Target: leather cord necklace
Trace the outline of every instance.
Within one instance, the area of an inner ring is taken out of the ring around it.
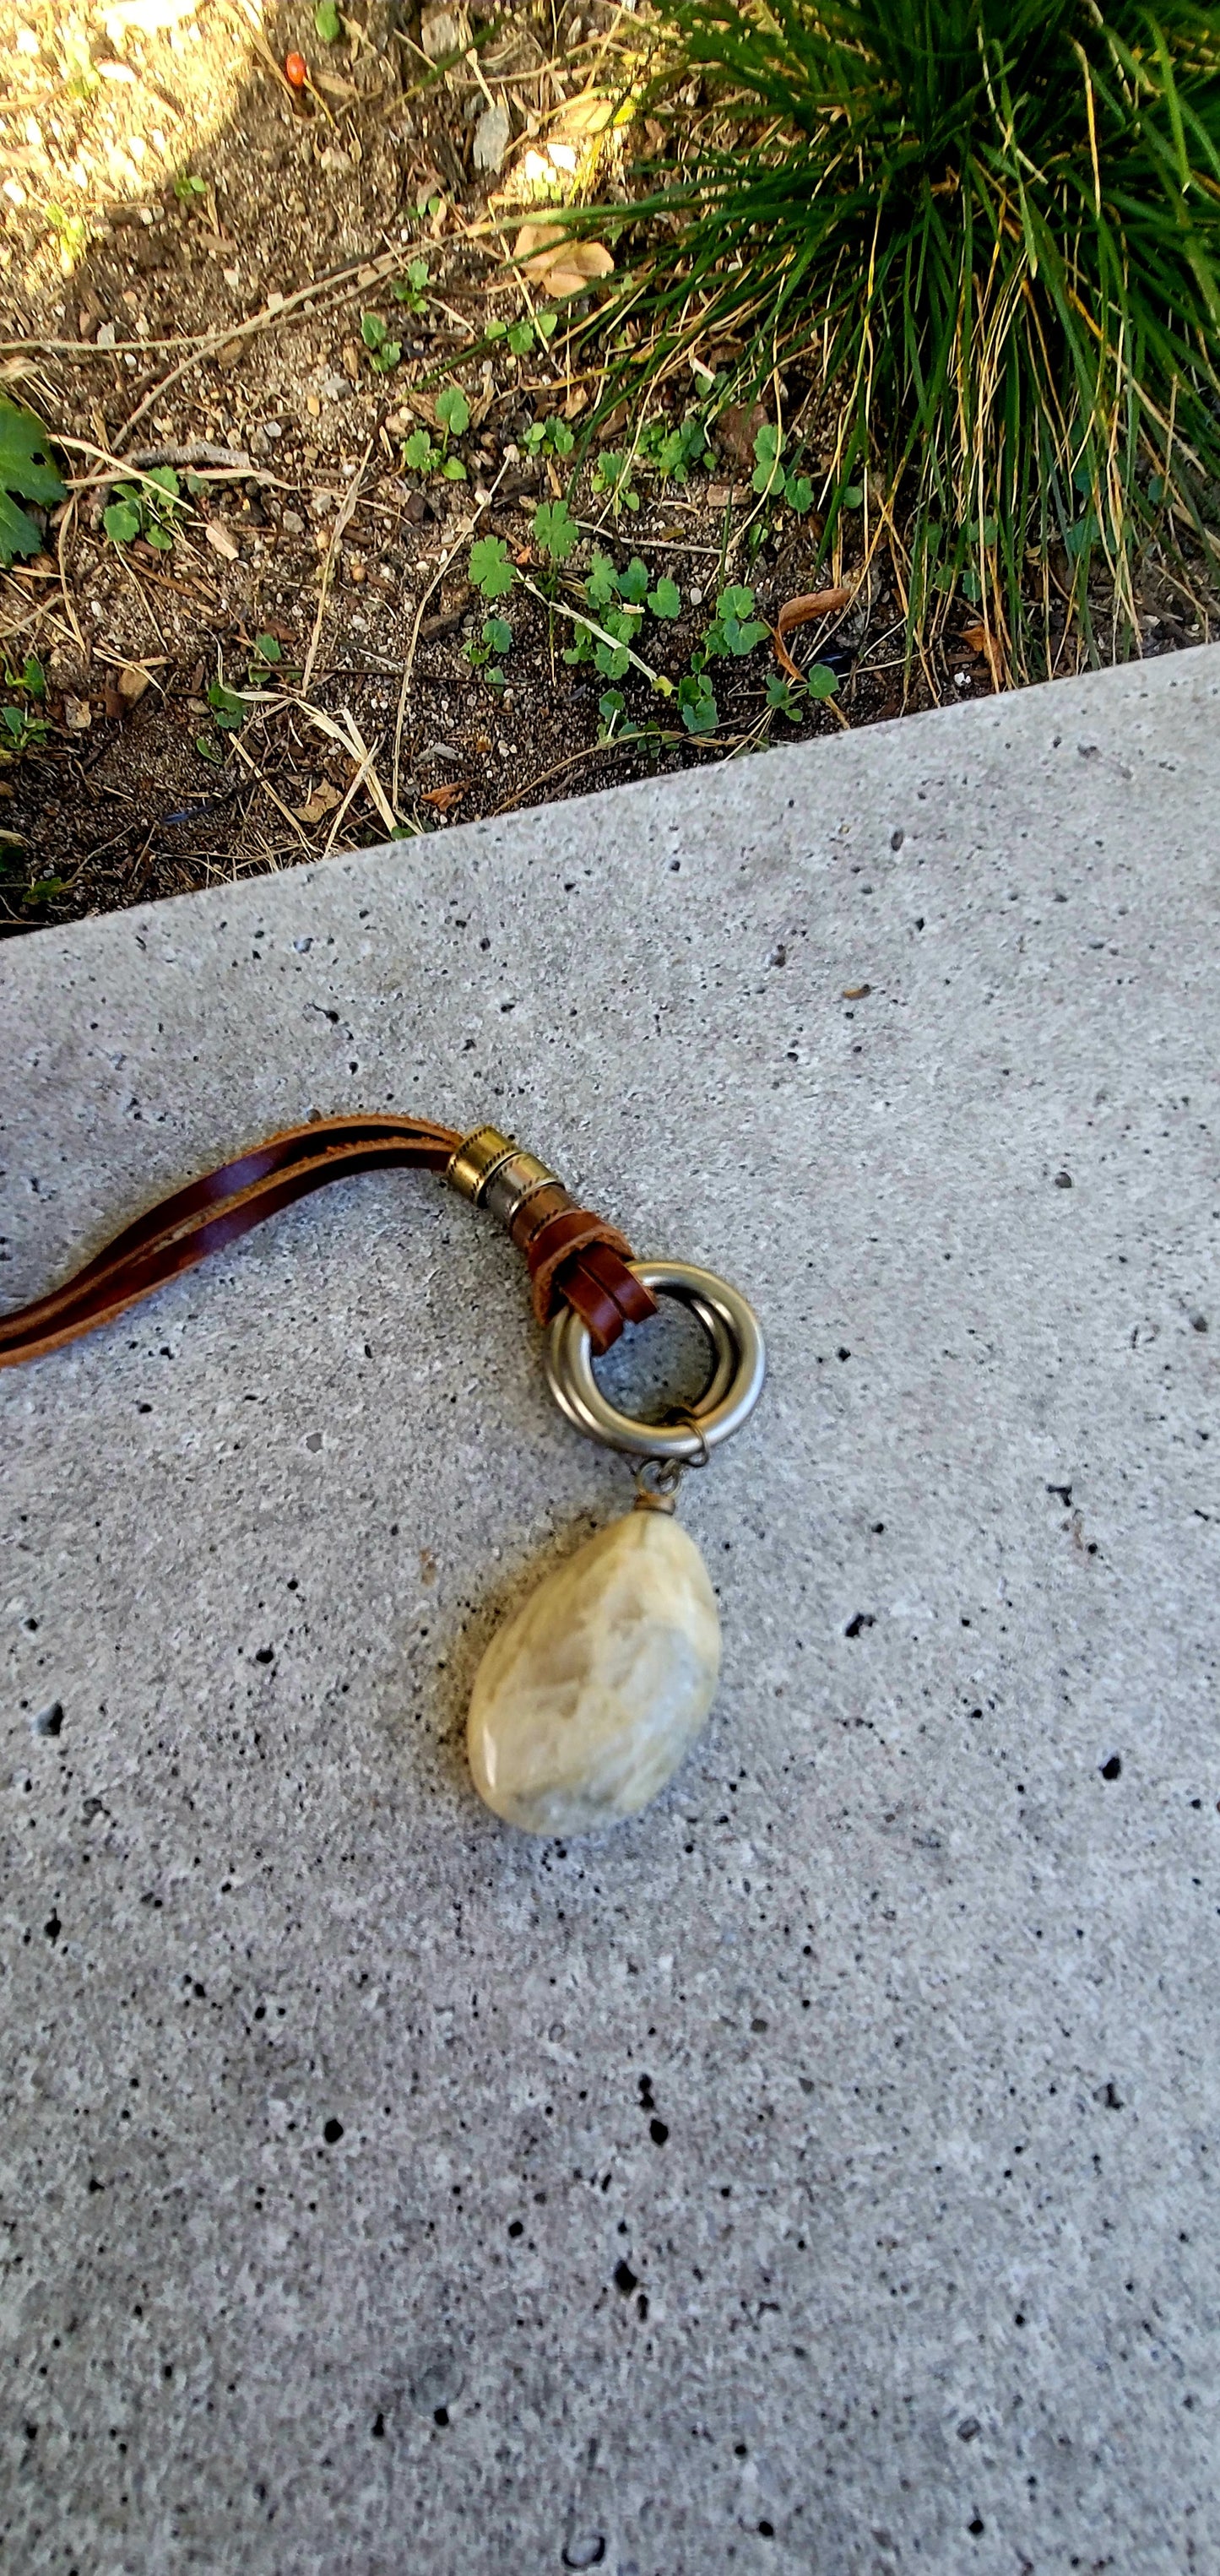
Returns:
[[[699,1549],[673,1518],[677,1481],[747,1420],[762,1390],[766,1358],[757,1319],[737,1289],[694,1264],[638,1260],[618,1228],[576,1203],[554,1172],[491,1125],[466,1134],[418,1119],[371,1115],[326,1119],[280,1132],[150,1208],[58,1289],[0,1320],[0,1367],[46,1356],[123,1312],[274,1212],[337,1177],[404,1165],[438,1172],[457,1193],[496,1216],[526,1259],[536,1319],[548,1328],[544,1365],[551,1394],[573,1428],[635,1461],[638,1490],[633,1511],[600,1531],[540,1583],[487,1648],[475,1679],[466,1733],[475,1786],[496,1814],[530,1832],[572,1835],[639,1812],[670,1778],[708,1713],[719,1673],[720,1637],[715,1597]],[[676,1298],[694,1314],[709,1344],[710,1377],[695,1403],[653,1423],[620,1411],[604,1395],[592,1367],[625,1330],[655,1316],[661,1295]]]

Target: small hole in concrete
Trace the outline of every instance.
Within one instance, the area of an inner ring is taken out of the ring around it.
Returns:
[[[594,1363],[594,1375],[608,1401],[620,1410],[642,1420],[662,1420],[674,1409],[697,1402],[709,1382],[713,1360],[707,1337],[693,1314],[675,1298],[662,1296],[657,1315],[641,1326],[628,1326],[610,1352]]]

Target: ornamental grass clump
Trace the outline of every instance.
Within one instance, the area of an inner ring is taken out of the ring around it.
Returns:
[[[666,101],[672,147],[631,208],[609,315],[619,371],[667,374],[682,355],[729,350],[735,390],[763,392],[795,367],[813,388],[823,554],[834,548],[847,492],[866,494],[866,546],[888,537],[912,645],[933,633],[955,595],[975,602],[996,676],[1035,677],[1055,667],[1065,634],[1095,657],[1098,598],[1113,620],[1112,651],[1134,630],[1134,562],[1151,535],[1210,546],[1220,462],[1220,9],[1171,0],[1154,13],[1134,0],[654,0],[648,62],[634,93],[652,115]],[[575,216],[585,229],[625,213],[605,207]]]

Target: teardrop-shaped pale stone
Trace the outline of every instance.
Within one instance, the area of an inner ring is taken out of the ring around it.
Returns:
[[[468,1720],[468,1752],[480,1797],[503,1819],[531,1833],[566,1836],[595,1831],[641,1810],[667,1783],[708,1715],[720,1669],[720,1629],[715,1597],[700,1550],[674,1519],[655,1510],[636,1510],[605,1528],[542,1581],[488,1646],[476,1676]]]

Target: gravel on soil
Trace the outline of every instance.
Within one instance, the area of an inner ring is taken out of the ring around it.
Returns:
[[[798,723],[766,714],[764,652],[718,676],[718,731],[701,741],[634,680],[627,713],[653,737],[599,744],[600,674],[562,658],[573,629],[518,587],[502,693],[467,658],[488,610],[466,582],[470,535],[499,535],[520,567],[538,573],[530,534],[537,504],[566,493],[583,530],[579,569],[593,544],[678,582],[683,614],[649,634],[656,666],[678,679],[725,579],[750,582],[763,618],[819,579],[814,521],[760,511],[751,488],[753,419],[728,414],[715,433],[715,465],[681,482],[636,469],[637,508],[614,510],[578,446],[598,377],[566,325],[519,354],[485,336],[539,304],[504,265],[539,174],[560,185],[577,155],[570,143],[613,11],[601,5],[523,7],[507,17],[372,5],[327,46],[309,9],[123,0],[109,9],[0,0],[7,63],[1,260],[8,322],[4,391],[39,411],[84,487],[47,528],[46,553],[0,583],[0,635],[9,690],[50,729],[0,773],[0,931],[9,933],[295,863],[304,858],[763,746],[773,723],[786,738],[988,691],[991,670],[964,612],[939,659],[904,674],[897,600],[881,561],[841,565],[852,606],[797,641],[836,670],[838,701],[803,703]],[[101,524],[112,456],[196,477],[171,547],[112,543]],[[445,382],[461,384],[471,420],[454,447],[464,479],[411,471],[403,447],[413,428],[437,432],[436,395]],[[1144,650],[1170,649],[1208,632],[1206,606],[1167,574],[1147,586]],[[217,727],[215,691],[253,685],[268,699],[236,731]],[[530,428],[558,418],[579,442],[570,460],[529,454]],[[369,313],[402,354],[379,372],[361,322]],[[20,697],[20,674],[31,653],[47,674],[43,702]],[[294,49],[308,61],[311,87],[295,92],[279,68]],[[422,258],[427,287],[403,304],[391,286]],[[446,72],[427,61],[455,37],[469,50]],[[695,378],[671,403],[678,419],[695,401]],[[259,659],[259,637],[279,648],[275,669]]]

